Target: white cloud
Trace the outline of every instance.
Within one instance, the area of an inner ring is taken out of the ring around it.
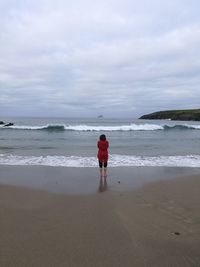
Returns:
[[[200,59],[199,55],[200,37],[200,21],[198,13],[200,5],[198,1],[183,1],[177,0],[172,2],[160,1],[113,1],[49,1],[1,1],[0,6],[1,13],[0,20],[0,113],[9,115],[11,111],[15,114],[44,115],[44,111],[48,115],[62,115],[63,110],[72,115],[94,115],[105,112],[109,116],[122,114],[134,116],[150,111],[161,109],[196,106],[200,95],[199,87],[200,77]]]

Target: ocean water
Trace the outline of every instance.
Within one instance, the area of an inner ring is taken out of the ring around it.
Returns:
[[[4,118],[4,122],[14,122],[14,126],[6,127],[0,126],[0,164],[7,165],[41,165],[54,166],[77,167],[97,167],[97,149],[96,144],[100,134],[106,134],[110,144],[109,153],[109,166],[113,167],[118,166],[161,166],[194,167],[200,167],[200,122],[196,122],[161,120],[145,120],[90,118],[86,119],[80,118]]]

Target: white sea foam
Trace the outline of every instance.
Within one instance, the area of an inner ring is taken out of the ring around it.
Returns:
[[[167,124],[162,125],[146,123],[142,124],[138,124],[132,123],[133,124],[121,125],[98,125],[100,126],[82,124],[76,125],[54,124],[49,124],[40,126],[22,125],[16,125],[5,127],[1,125],[0,128],[2,129],[6,129],[27,130],[38,130],[59,131],[81,131],[79,132],[88,131],[98,131],[96,132],[104,131],[108,132],[113,131],[151,131],[164,130],[183,129],[183,130],[187,129],[191,129],[200,130],[200,125],[196,124],[183,124],[165,125]]]
[[[159,156],[151,157],[143,156],[145,157],[140,156],[118,155],[109,155],[109,167],[128,166],[155,166],[178,167],[200,167],[200,155],[173,156]],[[12,155],[0,154],[0,165],[36,165],[53,166],[76,167],[97,167],[97,161],[96,157],[68,156],[70,157],[64,156],[38,156],[40,157],[32,156],[24,156]]]
[[[129,124],[131,125],[107,126],[99,126],[83,125],[71,126],[73,125],[67,126],[64,128],[67,130],[84,131],[125,131],[150,130],[162,130],[164,129],[163,126],[151,124]]]
[[[121,125],[108,125],[110,126],[102,125],[97,126],[93,125],[87,125],[83,124],[77,125],[53,124],[49,124],[40,126],[20,125],[16,125],[5,127],[1,125],[0,128],[2,129],[6,129],[27,130],[40,130],[59,131],[82,131],[80,132],[87,131],[98,131],[96,132],[105,131],[107,132],[112,131],[153,131],[169,129],[173,130],[174,129],[193,129],[200,130],[200,125],[196,124],[183,124],[165,125],[151,124],[149,123],[139,124],[131,123],[133,124]]]
[[[185,124],[183,125],[189,129],[200,129],[200,125],[193,125]]]
[[[7,129],[26,130],[59,130],[78,131],[139,131],[143,130],[144,131],[163,130],[164,128],[163,126],[154,124],[133,124],[125,125],[109,126],[100,125],[102,126],[87,125],[81,124],[82,125],[78,125],[52,124],[47,124],[49,125],[38,126],[20,125],[16,125],[7,127],[3,127],[1,128]]]
[[[65,126],[66,125],[60,125],[49,124],[41,126],[36,126],[22,125],[18,125],[6,127],[3,128],[7,129],[10,128],[8,129],[24,130],[41,130],[50,129],[54,129],[58,128],[56,129],[63,128],[64,130]]]
[[[14,126],[4,127],[7,128],[11,129],[24,130],[41,130],[47,128],[44,126],[29,126],[24,125],[22,126]]]

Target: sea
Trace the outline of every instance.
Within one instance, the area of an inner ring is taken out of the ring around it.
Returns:
[[[111,118],[0,118],[7,123],[14,122],[13,126],[4,127],[0,124],[0,165],[43,165],[47,166],[82,167],[98,167],[97,154],[97,142],[101,134],[105,134],[109,143],[109,161],[108,163],[110,167],[128,166],[149,166],[184,167],[200,167],[200,122],[163,120],[143,120],[127,118],[123,119]]]

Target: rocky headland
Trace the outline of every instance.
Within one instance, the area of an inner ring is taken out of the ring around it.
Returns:
[[[156,120],[156,119],[160,120],[165,119],[172,120],[189,121],[200,121],[200,109],[188,109],[186,110],[172,110],[160,111],[144,115],[139,118],[140,119],[152,119]]]
[[[2,125],[4,127],[9,126],[13,126],[15,124],[10,122],[8,123],[1,121],[0,120],[0,125]]]

